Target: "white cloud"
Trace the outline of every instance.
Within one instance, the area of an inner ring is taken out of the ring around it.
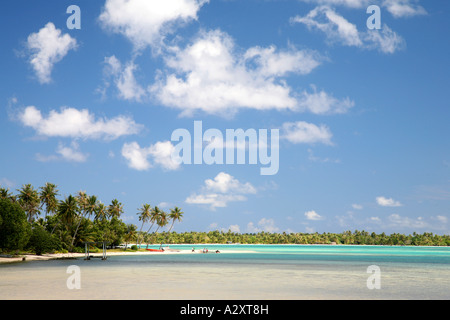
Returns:
[[[112,78],[112,80],[116,86],[118,93],[119,98],[126,100],[133,100],[141,103],[143,96],[144,98],[147,94],[146,90],[138,83],[134,75],[134,71],[139,67],[132,61],[124,65],[113,55],[104,59],[105,66],[104,71],[106,77],[105,84],[105,89],[110,86],[109,78]]]
[[[160,208],[171,208],[169,207],[174,206],[170,203],[166,202],[160,202],[157,206]]]
[[[41,153],[36,154],[36,159],[42,162],[59,161],[64,160],[62,161],[77,162],[81,163],[87,161],[88,155],[83,153],[79,150],[79,146],[77,142],[73,141],[70,146],[66,146],[63,144],[61,142],[56,150],[57,155],[51,155],[47,156],[40,154]]]
[[[331,145],[332,134],[328,127],[324,125],[317,126],[313,124],[302,121],[296,122],[289,122],[283,123],[282,128],[282,132],[281,137],[295,144],[300,143],[312,144],[317,143],[321,143]]]
[[[138,67],[133,63],[129,63],[131,64],[126,65],[122,73],[118,78],[116,83],[120,94],[118,95],[122,98],[126,100],[133,100],[140,101],[145,94],[145,90],[138,84],[134,76],[134,70]]]
[[[49,137],[64,137],[88,139],[116,139],[122,136],[127,135],[136,134],[142,129],[141,125],[135,123],[130,117],[120,116],[110,119],[98,119],[86,109],[80,110],[67,107],[63,108],[59,111],[51,110],[47,118],[43,117],[41,111],[33,106],[27,106],[24,111],[19,114],[19,119],[25,126],[30,127],[36,130],[37,134]]]
[[[122,155],[128,162],[129,167],[140,171],[147,170],[156,164],[167,170],[175,170],[180,167],[180,163],[174,162],[172,158],[172,154],[175,148],[169,140],[164,142],[158,142],[146,148],[141,147],[137,142],[125,143],[122,148]]]
[[[319,6],[310,11],[305,17],[299,16],[291,18],[291,23],[301,23],[305,25],[310,29],[322,31],[326,36],[327,40],[330,44],[339,43],[346,46],[352,46],[364,49],[377,49],[382,52],[387,54],[391,54],[405,47],[405,42],[403,38],[392,30],[384,23],[381,30],[368,30],[365,32],[358,31],[357,27],[342,16],[337,13],[333,8],[326,6]]]
[[[352,208],[356,210],[362,210],[363,208],[363,206],[359,204],[352,204]]]
[[[275,223],[273,219],[262,218],[257,224],[256,227],[253,222],[249,222],[247,226],[247,232],[252,233],[257,233],[262,231],[271,233],[279,231],[279,228],[275,226]]]
[[[345,113],[354,106],[354,102],[347,98],[340,100],[332,96],[324,91],[317,92],[315,86],[313,86],[314,93],[310,93],[306,91],[303,91],[299,99],[299,109],[302,111],[308,111],[315,114],[341,114]]]
[[[141,148],[137,142],[133,142],[131,143],[127,143],[123,145],[122,150],[122,156],[128,160],[128,167],[138,170],[145,170],[150,169],[151,165],[147,158],[148,156],[148,152],[145,148]]]
[[[229,202],[244,201],[248,199],[242,195],[227,194],[211,193],[207,194],[194,194],[190,196],[186,199],[186,203],[190,204],[194,204],[209,205],[212,211],[218,208],[223,207],[227,207]]]
[[[250,193],[256,193],[256,189],[249,183],[242,183],[230,175],[221,171],[214,179],[209,179],[205,180],[206,189],[215,192],[226,193],[230,192],[245,193],[243,194]]]
[[[77,41],[68,34],[62,34],[61,30],[57,29],[53,23],[49,22],[41,29],[37,33],[33,33],[28,36],[27,43],[27,48],[30,52],[30,57],[29,62],[33,68],[37,76],[40,83],[47,83],[51,82],[51,73],[54,65],[65,57],[69,51],[77,47]]]
[[[308,74],[321,64],[323,58],[317,53],[311,50],[296,50],[294,47],[289,50],[279,50],[273,45],[267,48],[257,47],[252,47],[246,51],[243,57],[245,62],[249,64],[253,62],[256,66],[255,71],[261,76],[271,77],[274,76],[278,77],[283,76],[289,73]]]
[[[366,8],[370,5],[379,5],[387,9],[388,12],[392,14],[392,16],[396,18],[409,17],[427,14],[427,12],[422,6],[418,5],[419,0],[302,0],[300,1],[311,3],[318,5],[326,5],[334,7],[337,6],[343,6],[349,8],[355,9]]]
[[[416,4],[417,0],[384,0],[382,4],[393,16],[397,18],[406,17],[410,17],[418,15],[424,15],[428,12],[420,5]]]
[[[201,110],[212,114],[216,113],[229,115],[240,108],[249,108],[261,110],[275,109],[280,110],[294,110],[298,104],[289,87],[278,78],[290,73],[307,74],[320,64],[320,59],[317,54],[311,51],[291,49],[284,51],[278,51],[273,47],[266,48],[254,47],[243,53],[238,53],[230,36],[218,30],[203,32],[195,41],[184,49],[175,48],[174,53],[165,57],[166,65],[175,71],[159,78],[150,89],[151,93],[163,104],[167,106],[182,109],[184,114],[190,115],[196,110]]]
[[[168,170],[175,170],[180,167],[180,163],[172,160],[172,155],[176,149],[170,141],[166,141],[164,142],[158,142],[151,146],[148,150],[150,155],[153,159],[154,163],[159,165],[164,168]]]
[[[60,144],[56,152],[61,155],[64,160],[75,162],[85,162],[87,159],[88,155],[84,154],[83,153],[79,151],[79,145],[75,142],[73,142],[70,147]]]
[[[377,48],[380,52],[391,54],[400,49],[404,48],[406,44],[403,38],[393,31],[386,25],[384,25],[381,30],[371,30],[367,32],[363,35],[366,42],[366,48]]]
[[[125,36],[132,42],[136,49],[140,49],[149,46],[158,46],[167,34],[171,34],[177,25],[184,24],[197,19],[197,14],[200,9],[209,0],[170,0],[160,1],[138,0],[107,0],[101,13],[99,19],[104,29],[111,30],[112,32],[119,33]]]
[[[242,183],[227,173],[221,172],[213,179],[207,179],[200,193],[194,193],[186,199],[186,203],[193,204],[198,204],[209,205],[212,210],[214,210],[219,207],[226,207],[229,202],[242,201],[247,200],[245,194],[256,194],[256,188],[249,183]]]
[[[378,197],[376,199],[378,205],[388,207],[399,207],[403,205],[398,201],[395,200],[391,198],[386,198],[382,196]]]
[[[333,9],[327,6],[320,6],[311,10],[305,17],[298,16],[291,18],[291,22],[296,23],[303,23],[310,29],[316,29],[325,33],[328,41],[332,43],[336,41],[348,46],[362,46],[362,42],[360,38],[359,33],[356,26],[348,21],[344,18],[336,13]]]
[[[309,211],[305,212],[305,217],[309,220],[315,220],[313,221],[321,220],[324,218],[318,214],[313,210],[311,211]]]
[[[388,217],[388,219],[391,227],[398,228],[407,228],[418,229],[428,227],[428,223],[424,221],[422,217],[417,217],[419,218],[414,219],[407,217],[403,217],[397,214],[393,214]]]

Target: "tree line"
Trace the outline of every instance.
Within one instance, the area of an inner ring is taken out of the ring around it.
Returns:
[[[171,223],[169,231],[173,228],[175,221],[181,221],[183,213],[177,206],[168,213],[157,207],[152,208],[149,204],[143,204],[137,213],[142,224],[139,233],[135,224],[125,224],[121,219],[124,209],[123,204],[114,198],[108,206],[100,201],[96,195],[89,195],[83,190],[74,195],[71,194],[63,199],[58,199],[59,193],[56,185],[52,183],[47,183],[42,187],[36,189],[30,184],[23,185],[14,195],[8,188],[0,187],[0,252],[9,252],[30,251],[40,254],[50,252],[83,252],[85,243],[96,243],[105,242],[110,246],[118,246],[124,243],[138,242],[144,239],[142,229],[145,223],[151,224],[147,231],[149,233],[154,225],[158,228],[153,232],[156,236],[159,229],[164,227]],[[145,240],[149,240],[147,236]]]
[[[271,233],[262,231],[258,233],[237,233],[229,231],[227,232],[215,230],[207,232],[190,232],[178,233],[174,232],[168,233],[164,232],[158,235],[155,242],[159,243],[184,244],[209,243],[220,244],[234,243],[247,244],[319,244],[328,245],[332,244],[359,245],[397,245],[420,246],[450,246],[450,235],[439,235],[426,232],[422,234],[414,233],[410,235],[395,233],[388,235],[384,233],[378,234],[374,232],[370,233],[365,231],[347,231],[340,233]]]

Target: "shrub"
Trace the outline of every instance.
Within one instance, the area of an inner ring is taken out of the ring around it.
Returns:
[[[59,241],[49,233],[40,225],[35,225],[32,231],[32,233],[29,241],[27,247],[35,252],[36,255],[40,255],[43,253],[50,253],[61,248]]]
[[[27,220],[26,214],[19,204],[15,203],[8,199],[0,199],[0,248],[6,251],[22,250],[28,241],[31,233],[31,228]]]

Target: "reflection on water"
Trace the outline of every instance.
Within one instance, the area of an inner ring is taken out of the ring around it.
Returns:
[[[222,253],[130,256],[111,256],[105,261],[98,259],[87,261],[81,259],[75,260],[39,261],[0,266],[0,299],[210,299],[432,299],[450,299],[450,248],[428,248],[424,249],[399,247],[295,246],[248,246],[232,247],[234,253],[225,253],[230,247],[221,246]],[[69,276],[66,272],[69,265],[78,265],[81,271],[81,290],[68,290],[66,283]],[[367,273],[367,266],[376,264],[380,267],[381,288],[369,290],[367,286],[367,279],[372,275]]]

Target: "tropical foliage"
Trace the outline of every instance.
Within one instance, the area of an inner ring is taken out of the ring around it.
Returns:
[[[125,224],[120,218],[124,211],[123,205],[117,199],[113,199],[109,205],[105,205],[94,195],[88,195],[85,191],[81,191],[74,195],[70,194],[62,199],[58,199],[58,190],[56,184],[47,183],[38,189],[29,184],[24,185],[14,194],[8,189],[0,187],[0,252],[31,251],[37,254],[59,251],[82,252],[86,242],[96,243],[105,242],[110,246],[117,246],[135,241],[151,240],[142,229],[145,223],[149,222],[158,226],[156,232],[162,227],[166,226],[171,218],[180,221],[182,214],[181,210],[175,207],[169,216],[157,207],[153,208],[148,205],[144,205],[139,212],[142,223],[140,232],[136,232],[137,228],[134,224]]]

